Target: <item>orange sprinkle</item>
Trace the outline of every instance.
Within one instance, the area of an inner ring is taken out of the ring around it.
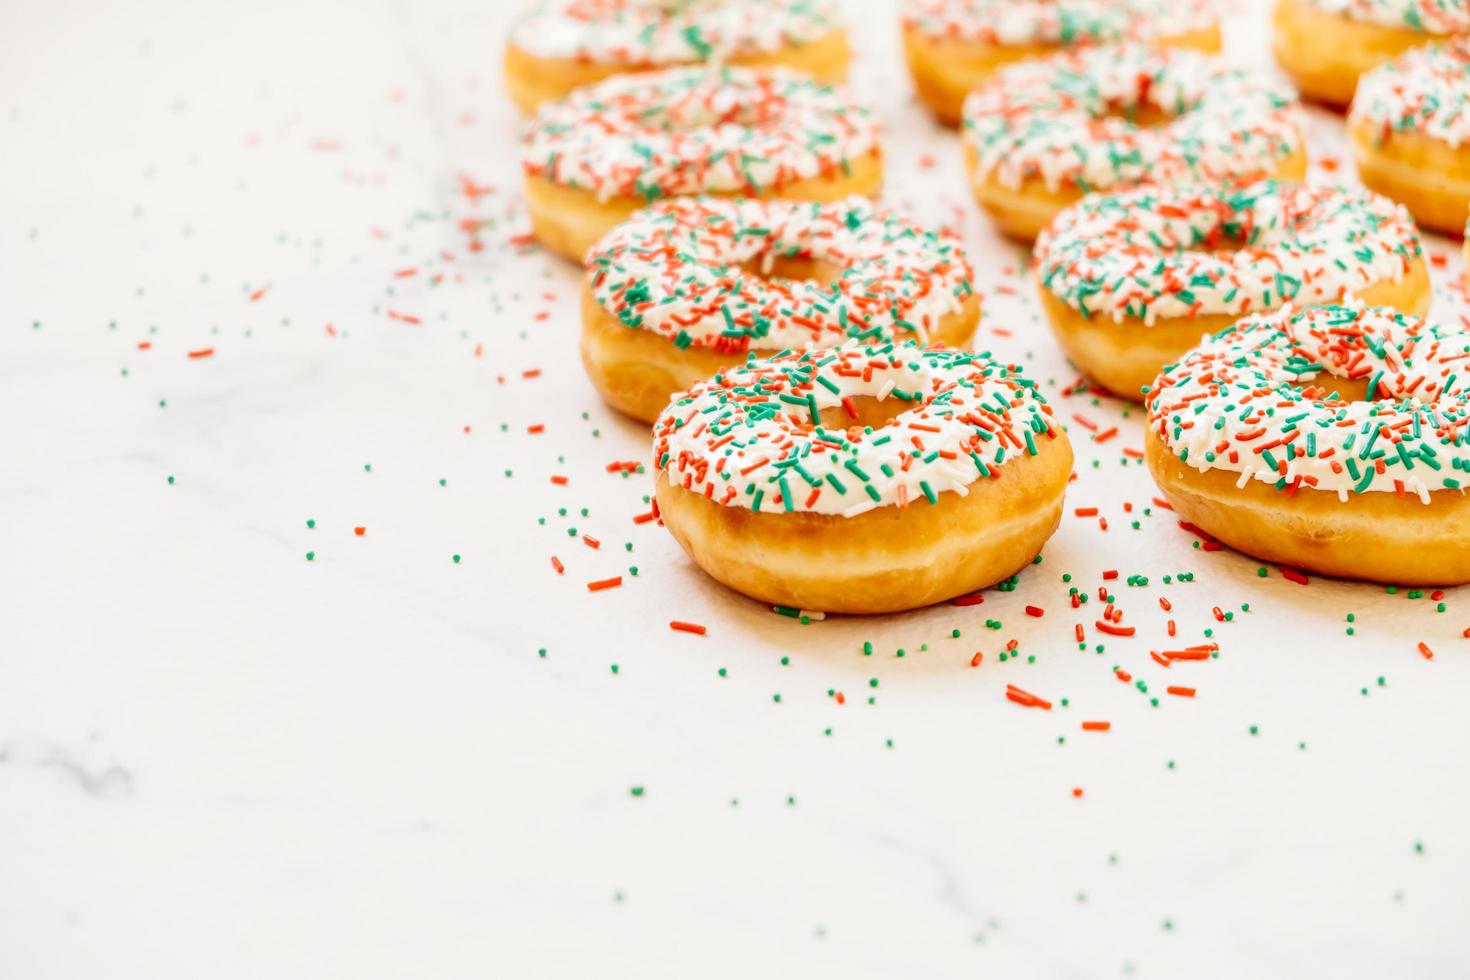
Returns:
[[[1085,721],[1080,724],[1083,731],[1110,731],[1111,725],[1110,721]]]
[[[561,475],[554,475],[550,477],[550,482],[556,485],[563,486],[568,485],[569,481],[568,477]]]
[[[1166,688],[1168,694],[1189,698],[1193,698],[1196,693],[1196,689],[1192,687],[1178,686],[1170,686]]]
[[[536,424],[527,426],[527,434],[539,434],[544,432],[545,428],[544,424]]]
[[[198,359],[207,358],[213,356],[215,352],[214,348],[211,347],[187,352],[187,356],[191,359]]]
[[[557,556],[553,555],[550,559],[551,564],[557,574],[564,574],[565,569],[563,563],[559,560]]]
[[[1423,642],[1419,642],[1417,647],[1422,656],[1426,659],[1433,659],[1434,655],[1433,651]]]
[[[699,635],[706,635],[707,631],[706,627],[702,625],[681,621],[672,621],[668,624],[672,630],[691,633]]]
[[[365,526],[358,526],[354,528],[354,534],[359,537],[364,536],[366,530]]]
[[[587,583],[587,589],[594,592],[616,587],[619,587],[622,583],[622,576],[618,575],[611,578],[595,581]]]
[[[973,656],[970,662],[970,667],[979,667],[983,659],[983,652],[976,652]]]
[[[1084,792],[1081,787],[1075,787],[1071,790],[1073,798],[1081,798]]]
[[[600,540],[586,534],[581,537],[585,544],[594,549],[600,549]]]

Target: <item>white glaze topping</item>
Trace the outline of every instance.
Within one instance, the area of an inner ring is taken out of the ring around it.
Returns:
[[[1160,188],[1144,187],[1112,194],[1090,195],[1061,213],[1037,240],[1035,254],[1038,279],[1053,296],[1087,316],[1102,315],[1117,321],[1133,317],[1151,325],[1156,319],[1215,314],[1243,315],[1270,310],[1290,301],[1301,305],[1336,301],[1382,281],[1398,281],[1421,259],[1422,247],[1414,224],[1404,207],[1366,190],[1287,184],[1267,180],[1241,186]]]
[[[952,236],[926,232],[896,215],[878,211],[865,199],[855,197],[833,203],[799,202],[772,199],[676,198],[639,212],[596,245],[587,258],[591,291],[604,310],[629,327],[659,333],[682,347],[708,347],[723,351],[774,350],[834,345],[849,336],[926,340],[938,321],[973,296],[972,271],[961,247]],[[806,258],[837,272],[835,281],[765,279],[777,259]]]
[[[1460,491],[1470,480],[1470,331],[1433,324],[1389,310],[1354,303],[1296,310],[1289,306],[1272,314],[1250,318],[1207,340],[1161,374],[1147,396],[1148,421],[1170,452],[1197,471],[1220,469],[1240,474],[1240,487],[1255,479],[1293,494],[1301,490],[1335,493],[1344,502],[1357,492],[1391,492],[1416,495],[1427,504],[1433,491]],[[1366,381],[1370,400],[1348,401],[1328,392],[1331,378]]]
[[[1452,34],[1470,31],[1470,5],[1463,0],[1301,0],[1308,5],[1352,20],[1405,29],[1431,34]]]
[[[1133,43],[1070,49],[1048,58],[1018,62],[1001,69],[965,99],[964,139],[977,160],[973,180],[993,179],[1016,189],[1028,178],[1040,178],[1051,191],[1070,183],[1092,192],[1142,183],[1174,183],[1271,175],[1283,161],[1302,151],[1300,108],[1291,92],[1256,74],[1227,67],[1220,61],[1192,50],[1155,48]],[[1144,119],[1168,116],[1168,121],[1150,127],[1130,121],[1142,111]]]
[[[612,77],[541,108],[528,124],[523,149],[523,169],[528,175],[595,192],[600,199],[619,196],[645,199],[710,192],[744,192],[755,196],[796,181],[843,174],[854,160],[877,153],[879,132],[868,111],[854,104],[844,89],[824,86],[793,70],[690,67]]]
[[[1394,133],[1413,133],[1457,147],[1470,142],[1470,39],[1461,38],[1415,49],[1365,74],[1359,79],[1349,118],[1350,124],[1371,126],[1380,142],[1390,140]]]
[[[634,66],[661,66],[775,52],[789,46],[812,42],[840,29],[835,0],[543,0],[526,11],[513,28],[510,43],[531,54],[545,58],[569,59]]]
[[[728,507],[854,516],[879,507],[938,502],[941,493],[967,494],[976,479],[1001,479],[1007,462],[1023,455],[1034,455],[1061,431],[1044,399],[1020,373],[982,353],[926,349],[914,343],[871,345],[851,340],[837,348],[785,354],[726,371],[676,397],[654,425],[654,464],[673,483]],[[821,424],[819,412],[843,409],[844,399],[870,398],[895,401],[900,410],[882,426],[843,428]]]
[[[1066,45],[1133,38],[1144,40],[1177,36],[1210,28],[1217,21],[1214,0],[904,0],[902,11],[904,27],[930,37],[1006,46],[1035,45]]]

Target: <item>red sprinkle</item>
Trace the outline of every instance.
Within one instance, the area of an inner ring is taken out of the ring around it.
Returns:
[[[1040,618],[1044,615],[1044,611],[1042,608],[1032,605],[1026,605],[1025,610],[1026,614],[1031,617]]]
[[[1308,584],[1309,580],[1306,575],[1295,569],[1282,565],[1281,570],[1283,577],[1298,584],[1304,585]]]
[[[702,625],[680,621],[672,621],[668,624],[672,630],[691,633],[699,635],[706,635],[707,631],[706,627]]]

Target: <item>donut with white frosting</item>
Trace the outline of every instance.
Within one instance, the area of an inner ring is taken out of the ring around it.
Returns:
[[[1421,225],[1452,235],[1462,230],[1470,203],[1470,38],[1457,38],[1415,49],[1367,73],[1360,79],[1348,117],[1348,128],[1360,176],[1366,185],[1403,203]]]
[[[1035,265],[1044,311],[1060,343],[1078,367],[1116,393],[1134,398],[1162,367],[1194,345],[1201,335],[1216,332],[1251,314],[1268,312],[1290,302],[1299,305],[1339,301],[1347,295],[1421,316],[1427,309],[1431,292],[1421,242],[1412,219],[1402,206],[1369,191],[1260,181],[1251,184],[1169,188],[1150,187],[1090,196],[1062,213],[1036,242]]]
[[[660,516],[697,563],[726,584],[768,602],[831,611],[872,612],[909,608],[973,590],[1003,578],[1030,560],[1056,526],[1072,453],[1050,406],[1020,370],[981,353],[927,349],[918,344],[848,342],[836,348],[784,354],[721,372],[675,398],[654,425],[654,460]]]
[[[1293,308],[1248,319],[1206,340],[1160,374],[1147,397],[1150,465],[1174,508],[1202,530],[1248,553],[1325,573],[1398,582],[1448,583],[1470,580],[1470,376],[1470,329],[1435,324],[1390,310],[1351,304]]]
[[[1261,177],[1300,179],[1307,171],[1302,116],[1294,95],[1257,73],[1234,68],[1200,52],[1129,44],[1082,48],[1005,67],[972,93],[965,102],[963,135],[972,192],[1008,234],[1029,240],[1064,207],[1090,192],[1115,190],[1143,183],[1174,184]]]

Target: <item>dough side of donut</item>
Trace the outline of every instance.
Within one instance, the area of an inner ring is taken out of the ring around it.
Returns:
[[[902,611],[938,602],[1000,582],[1028,564],[1059,525],[1064,494],[1074,458],[1065,433],[1058,429],[1056,439],[1038,438],[1036,455],[1007,460],[998,479],[976,479],[965,496],[948,491],[934,505],[921,497],[904,507],[886,506],[851,517],[795,512],[760,512],[721,505],[669,483],[662,470],[657,476],[656,495],[662,520],[693,560],[716,580],[761,602],[829,612],[864,614]]]
[[[931,110],[937,121],[949,127],[959,127],[963,117],[963,105],[966,95],[998,69],[1009,63],[1028,58],[1044,57],[1060,50],[1060,46],[1049,44],[1001,45],[929,36],[910,26],[903,29],[903,43],[906,60],[920,100]],[[1212,54],[1220,52],[1222,44],[1219,27],[1211,27],[1159,39],[1157,43],[1167,46],[1192,49]]]
[[[1032,242],[1059,212],[1080,200],[1085,194],[1075,183],[1069,183],[1052,191],[1041,177],[1028,177],[1018,189],[1006,186],[992,174],[976,179],[976,155],[967,144],[964,149],[965,165],[973,195],[1001,232],[1011,238],[1024,243]],[[1279,162],[1272,172],[1255,175],[1289,181],[1298,181],[1305,178],[1308,162],[1304,138],[1297,152]]]
[[[640,198],[616,196],[601,200],[590,190],[553,183],[542,177],[528,175],[525,179],[526,206],[536,238],[551,251],[579,262],[602,237],[648,203]],[[850,161],[846,174],[839,170],[831,174],[796,181],[774,188],[758,197],[824,202],[840,200],[852,195],[875,197],[881,188],[883,171],[880,151]],[[711,192],[712,196],[729,197],[747,196],[740,192]]]
[[[1465,230],[1467,209],[1470,205],[1470,146],[1456,147],[1414,132],[1394,132],[1378,143],[1379,132],[1369,123],[1360,123],[1348,129],[1360,177],[1366,186],[1405,205],[1419,225],[1450,235],[1460,236]]]
[[[1352,100],[1359,76],[1415,46],[1439,40],[1441,36],[1366,22],[1354,21],[1316,8],[1299,0],[1278,0],[1273,17],[1273,52],[1279,65],[1294,82],[1304,97],[1340,109],[1345,109]]]
[[[1470,494],[1453,490],[1433,491],[1428,505],[1414,495],[1400,496],[1391,492],[1363,492],[1342,502],[1336,494],[1303,487],[1291,496],[1255,479],[1237,489],[1238,475],[1224,470],[1198,471],[1169,452],[1153,426],[1146,434],[1146,465],[1178,515],[1236,550],[1261,559],[1331,576],[1395,584],[1448,585],[1470,582]]]
[[[1053,295],[1038,279],[1037,283],[1043,310],[1058,342],[1070,360],[1081,371],[1117,396],[1140,402],[1142,386],[1151,384],[1164,366],[1177,360],[1205,336],[1228,328],[1242,318],[1233,314],[1210,314],[1193,317],[1159,318],[1150,326],[1137,317],[1126,317],[1119,321],[1100,313],[1088,318]],[[1387,306],[1413,316],[1425,316],[1431,303],[1431,287],[1427,267],[1420,257],[1400,280],[1382,280],[1352,294],[1370,306]]]
[[[671,66],[650,64],[623,64],[537,56],[511,43],[506,45],[503,67],[508,93],[523,114],[532,115],[540,105],[565,97],[574,89],[599,82],[614,75],[654,70]],[[817,40],[800,44],[786,44],[780,50],[730,58],[725,63],[738,66],[760,68],[778,66],[804,71],[824,83],[837,84],[846,80],[850,51],[845,30],[835,30]]]
[[[651,424],[666,407],[671,396],[724,369],[745,362],[751,352],[723,353],[704,347],[679,348],[668,338],[652,331],[628,328],[597,301],[589,285],[584,281],[581,300],[582,329],[579,349],[586,372],[605,402],[623,414]],[[959,309],[942,317],[927,342],[958,348],[967,347],[980,318],[980,298],[972,293]],[[755,350],[756,357],[769,357],[778,352],[771,350]]]

